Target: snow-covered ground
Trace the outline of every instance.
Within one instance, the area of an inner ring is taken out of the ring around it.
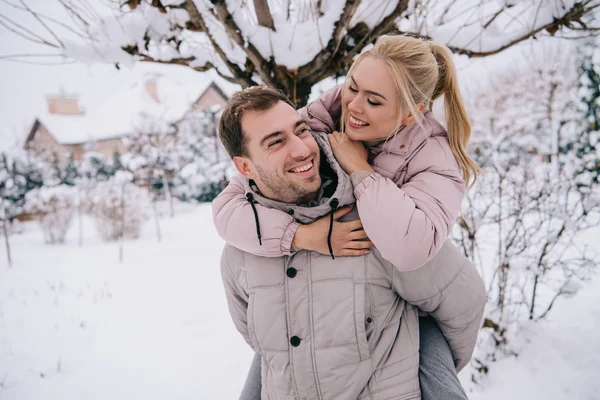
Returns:
[[[42,233],[34,222],[25,224],[23,233],[11,236],[14,267],[8,268],[3,242],[0,252],[0,400],[53,399],[236,399],[243,384],[252,353],[230,321],[220,278],[219,262],[222,242],[213,229],[210,208],[208,204],[177,212],[175,218],[161,220],[163,242],[158,244],[153,223],[146,223],[141,239],[125,242],[124,263],[118,261],[118,244],[100,242],[91,220],[84,220],[84,247],[77,246],[77,224],[71,228],[68,243],[60,246],[44,246]],[[526,327],[521,335],[522,351],[518,359],[506,359],[494,365],[485,389],[474,388],[471,399],[600,399],[600,341],[597,329],[600,324],[600,279],[596,278],[573,298],[557,301],[547,321]],[[463,375],[466,387],[473,387]]]

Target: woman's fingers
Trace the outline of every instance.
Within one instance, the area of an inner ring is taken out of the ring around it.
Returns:
[[[351,232],[348,234],[348,238],[351,240],[356,240],[368,238],[368,237],[364,229],[358,229],[360,230],[355,230]]]
[[[358,219],[353,221],[348,222],[344,222],[345,226],[349,231],[353,231],[358,230],[364,228],[360,219]]]
[[[354,207],[353,203],[352,205],[345,206],[341,208],[334,212],[334,220],[338,220],[343,216],[349,213]]]
[[[355,250],[360,249],[368,249],[372,247],[373,247],[373,243],[370,241],[352,241],[346,244],[346,249],[351,249]]]

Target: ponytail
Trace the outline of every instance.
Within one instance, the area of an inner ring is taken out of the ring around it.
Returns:
[[[469,121],[458,85],[457,73],[454,64],[450,50],[446,46],[433,42],[429,42],[431,51],[437,61],[439,74],[437,82],[431,98],[430,109],[434,101],[444,94],[444,106],[447,132],[451,149],[460,166],[467,187],[472,187],[481,171],[475,162],[468,154],[466,150],[471,134],[471,125]]]

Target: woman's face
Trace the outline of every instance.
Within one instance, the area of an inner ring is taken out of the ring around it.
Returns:
[[[361,63],[355,68],[343,92],[342,104],[346,112],[346,133],[350,139],[364,141],[385,139],[399,126],[399,99],[395,84],[383,61],[370,56],[363,59]]]

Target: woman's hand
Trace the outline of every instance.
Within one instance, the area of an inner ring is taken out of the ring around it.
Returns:
[[[334,212],[334,220],[331,239],[331,243],[334,256],[360,256],[366,254],[373,245],[370,241],[366,240],[367,236],[359,219],[351,222],[339,222],[338,220],[344,215],[350,212],[354,208],[351,206],[345,206]],[[330,255],[327,240],[331,216],[327,215],[310,224],[299,226],[293,239],[293,244],[297,249],[310,250],[318,252],[325,255]]]
[[[368,163],[368,151],[360,141],[355,141],[344,135],[339,132],[333,132],[331,135],[327,135],[335,157],[341,166],[347,174],[351,174],[357,171],[362,171],[375,172]]]

